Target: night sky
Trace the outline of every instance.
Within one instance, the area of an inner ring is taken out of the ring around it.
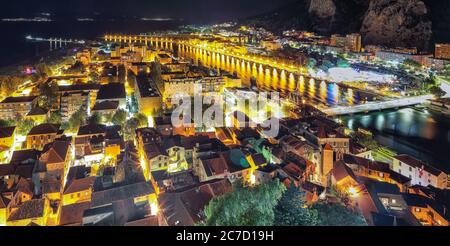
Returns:
[[[42,12],[49,12],[56,15],[54,17],[91,17],[97,14],[110,17],[125,17],[129,18],[134,17],[163,18],[181,18],[186,20],[207,21],[220,21],[251,16],[269,11],[295,0],[62,0],[19,0],[3,2],[0,11],[1,17],[24,17],[35,16]]]

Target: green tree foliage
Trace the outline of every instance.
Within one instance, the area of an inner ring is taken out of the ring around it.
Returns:
[[[133,114],[133,113],[137,113],[139,110],[138,102],[136,97],[134,94],[131,96],[131,100],[128,102],[127,103],[127,108],[129,112]]]
[[[339,58],[337,61],[337,66],[342,68],[346,68],[350,67],[350,65],[348,61],[346,60],[348,59],[343,58]]]
[[[309,58],[307,61],[307,68],[309,69],[313,69],[315,68],[317,64],[317,60],[313,58]]]
[[[97,112],[93,113],[89,118],[88,116],[87,123],[93,125],[97,124],[101,124],[102,123],[102,119],[101,115]]]
[[[76,63],[66,70],[63,72],[66,74],[83,74],[85,72],[85,68],[83,64],[82,63],[77,61]]]
[[[0,127],[8,127],[15,126],[15,122],[11,120],[8,120],[0,119]]]
[[[54,111],[56,112],[52,112],[49,117],[48,117],[46,121],[47,123],[56,124],[60,124],[62,120],[62,117],[60,112],[58,111]]]
[[[113,115],[112,119],[112,123],[116,125],[124,126],[126,122],[127,118],[127,113],[126,111],[122,109],[118,109],[114,115]]]
[[[38,63],[40,64],[36,65],[36,75],[41,79],[45,78],[49,76],[52,76],[52,70],[44,63]]]
[[[284,193],[279,203],[275,208],[275,219],[274,226],[314,226],[320,223],[318,214],[317,210],[306,207],[305,199],[306,201],[305,193],[298,188],[293,185],[291,185]]]
[[[72,131],[77,131],[81,125],[82,126],[85,122],[85,115],[86,113],[82,110],[81,109],[79,110],[73,114],[72,115],[69,119],[68,124],[68,129]]]
[[[405,59],[407,60],[404,60],[402,64],[403,66],[417,70],[422,68],[422,64],[421,64],[418,62],[414,60],[410,59]]]
[[[138,127],[147,127],[148,125],[148,119],[144,114],[140,113],[139,113],[134,116],[134,117],[138,122]]]
[[[40,105],[45,108],[49,109],[57,102],[58,94],[58,85],[55,83],[44,83],[39,86],[40,96]]]
[[[335,66],[334,65],[331,61],[327,60],[323,60],[321,65],[320,68],[322,70],[326,72],[327,71],[331,68]]]
[[[0,76],[0,94],[2,97],[6,97],[10,96],[13,92],[17,90],[18,86],[22,84],[28,79],[27,77],[15,76]]]
[[[439,86],[432,86],[429,90],[431,94],[432,94],[437,98],[441,98],[445,96],[446,94],[446,92],[442,90]]]
[[[27,135],[30,131],[35,125],[35,123],[33,120],[29,119],[22,119],[17,122],[17,128],[16,130],[19,135]]]
[[[125,139],[130,140],[135,138],[135,131],[139,126],[139,122],[137,118],[132,118],[128,120],[127,119],[124,130]]]
[[[236,186],[234,191],[219,197],[214,197],[205,209],[206,219],[204,224],[208,226],[268,226],[273,225],[275,216],[274,209],[286,188],[277,178],[271,182],[254,187],[248,187]]]
[[[115,114],[109,113],[108,114],[104,114],[102,118],[102,123],[112,123],[112,119],[114,115]]]
[[[366,226],[367,224],[364,218],[359,214],[341,205],[337,204],[316,203],[312,208],[312,209],[316,210],[319,216],[319,221],[318,225],[323,226]]]
[[[380,146],[376,140],[374,139],[372,135],[368,135],[358,131],[353,134],[352,133],[352,138],[358,143],[366,147],[371,150],[373,150],[379,148]]]

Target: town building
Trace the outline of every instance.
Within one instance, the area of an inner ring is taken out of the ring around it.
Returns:
[[[94,163],[99,163],[106,158],[115,159],[122,149],[124,145],[122,136],[120,136],[119,132],[121,128],[120,126],[108,126],[100,124],[94,125],[86,125],[79,128],[77,135],[75,138],[75,158],[79,164],[91,165]]]
[[[17,117],[25,117],[30,111],[33,108],[37,105],[37,101],[38,97],[36,96],[25,96],[21,97],[8,97],[4,99],[4,100],[0,102],[0,119],[15,120],[19,118]]]
[[[338,35],[336,34],[331,36],[330,43],[331,46],[340,47],[344,47],[346,51],[357,52],[361,52],[361,46],[362,48],[361,39],[361,35],[356,33],[352,34],[348,34],[345,36]]]
[[[15,141],[14,139],[15,135],[16,127],[12,126],[14,127],[0,127],[0,162],[2,163],[6,163],[11,155],[13,150],[10,149],[13,147]]]
[[[201,89],[201,93],[222,93],[225,87],[225,78],[221,76],[211,77],[193,77],[175,78],[164,82],[164,99],[168,100],[184,95],[191,96],[200,91],[195,91]]]
[[[392,169],[396,172],[411,179],[411,185],[432,186],[441,189],[448,189],[448,174],[438,169],[411,156],[407,155],[398,155],[393,158]]]
[[[63,194],[62,205],[63,206],[65,206],[80,203],[91,202],[91,198],[93,191],[94,184],[96,177],[86,177],[88,178],[76,179],[71,182],[67,184]]]
[[[26,147],[29,149],[33,149],[42,150],[46,144],[53,142],[56,138],[58,138],[63,134],[64,130],[61,130],[59,124],[54,124],[44,123],[33,127],[27,135],[26,140]]]
[[[142,75],[138,75],[136,79],[137,89],[135,92],[135,94],[138,104],[139,112],[147,116],[152,116],[162,109],[162,98],[160,93],[155,85],[155,83],[147,78],[146,76]]]
[[[73,114],[79,111],[80,111],[89,115],[91,106],[90,105],[90,94],[85,92],[74,92],[70,93],[66,92],[61,96],[60,105],[60,109],[62,121],[68,121]]]
[[[124,85],[120,83],[110,83],[101,86],[98,92],[96,100],[96,103],[98,103],[106,101],[118,101],[119,103],[119,108],[125,109],[126,107],[126,93]]]
[[[436,44],[435,47],[435,58],[439,59],[443,59],[448,60],[450,59],[450,44]]]
[[[37,124],[41,124],[45,122],[46,120],[50,115],[50,111],[46,109],[40,107],[36,107],[32,109],[31,109],[29,113],[25,116],[25,119],[28,119],[33,121]]]
[[[103,101],[101,102],[97,102],[92,109],[91,113],[93,114],[97,113],[104,118],[111,119],[115,113],[119,108],[119,101]]]
[[[72,93],[79,94],[83,93],[85,94],[89,94],[89,103],[90,107],[94,107],[92,106],[95,105],[97,94],[100,88],[100,84],[89,83],[85,83],[87,84],[78,84],[70,85],[58,86],[58,91],[59,95],[57,104],[60,108],[61,104],[61,98],[65,93],[72,94]]]
[[[204,209],[212,198],[223,195],[232,191],[232,187],[229,181],[225,179],[220,179],[200,184],[187,190],[182,190],[175,192],[168,192],[163,194],[158,197],[158,202],[160,209],[159,218],[160,216],[161,225],[172,226],[193,226],[198,224],[205,219]]]

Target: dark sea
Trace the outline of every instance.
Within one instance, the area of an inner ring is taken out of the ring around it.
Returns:
[[[27,41],[26,36],[30,35],[34,37],[51,38],[61,38],[90,40],[99,39],[106,33],[137,34],[147,32],[152,32],[166,30],[173,30],[182,25],[182,21],[140,21],[136,20],[130,21],[63,21],[41,22],[6,22],[0,20],[0,30],[3,35],[0,39],[0,67],[8,66],[18,64],[37,57],[44,52],[49,50],[49,43],[36,43]]]

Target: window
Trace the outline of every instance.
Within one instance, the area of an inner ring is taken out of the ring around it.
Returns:
[[[391,200],[392,204],[396,204],[396,199],[393,199]]]
[[[421,212],[421,208],[415,208],[415,212]]]
[[[379,172],[379,177],[382,178],[384,177],[384,173]]]
[[[412,167],[409,167],[409,171],[411,172],[412,171]]]

